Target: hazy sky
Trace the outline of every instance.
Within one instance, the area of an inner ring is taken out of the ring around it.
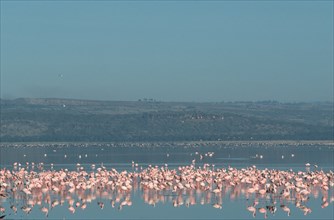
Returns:
[[[333,101],[333,1],[252,1],[248,2],[240,1],[181,1],[134,2],[104,1],[95,2],[83,1],[14,1],[1,1],[1,98],[34,97],[57,97],[108,100],[136,100],[142,98],[152,98],[164,101],[253,101],[258,100],[299,101]]]

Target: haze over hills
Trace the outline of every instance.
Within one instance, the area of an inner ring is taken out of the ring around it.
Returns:
[[[153,100],[133,101],[104,101],[61,99],[26,99],[1,100],[1,129],[0,134],[1,142],[64,141],[176,141],[196,141],[203,140],[207,141],[228,140],[333,140],[333,103],[322,102],[318,103],[282,103],[270,101],[258,102],[232,102],[210,103],[175,102],[158,102]]]

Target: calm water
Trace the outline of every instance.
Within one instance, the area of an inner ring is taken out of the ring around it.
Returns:
[[[213,145],[203,144],[174,144],[168,144],[53,144],[22,144],[15,146],[1,146],[1,168],[14,169],[13,162],[19,162],[23,168],[28,161],[30,170],[32,161],[36,164],[35,170],[37,171],[37,163],[44,163],[43,170],[58,170],[62,169],[77,170],[77,163],[89,172],[93,169],[90,164],[96,164],[96,168],[104,165],[108,170],[114,168],[118,171],[126,170],[133,171],[144,169],[151,165],[163,166],[167,164],[170,169],[191,164],[195,158],[197,168],[206,164],[214,164],[216,169],[232,167],[240,169],[254,165],[259,169],[274,169],[300,171],[306,171],[305,163],[311,163],[311,170],[317,169],[312,165],[317,164],[319,170],[329,171],[334,169],[334,145],[313,145],[301,144],[297,145],[275,144],[231,144],[227,145],[217,144]],[[41,203],[34,206],[29,214],[22,211],[21,207],[26,206],[27,198],[23,197],[0,199],[0,204],[5,210],[4,214],[9,219],[137,219],[219,219],[225,218],[230,219],[249,219],[254,217],[247,209],[256,199],[259,203],[257,207],[274,207],[278,209],[273,213],[268,212],[268,218],[273,219],[334,219],[333,206],[334,202],[333,187],[328,190],[328,207],[321,207],[322,203],[323,191],[317,188],[313,189],[304,205],[311,208],[312,212],[305,215],[303,211],[295,207],[295,200],[282,201],[267,197],[244,193],[245,189],[238,187],[227,187],[221,196],[217,196],[211,192],[185,191],[181,193],[165,192],[146,192],[139,185],[134,185],[133,190],[126,194],[109,193],[105,191],[83,192],[84,196],[77,193],[72,196],[74,203],[79,202],[82,206],[81,197],[90,198],[85,209],[77,207],[73,215],[68,209],[69,201],[66,195],[50,193],[47,199],[45,194],[41,194]],[[52,208],[48,201],[60,201],[63,196],[63,203]],[[119,203],[128,199],[133,204],[120,207]],[[282,210],[281,205],[289,207],[291,211],[290,216]],[[47,207],[49,211],[47,217],[40,211],[41,207]],[[255,218],[264,219],[264,214],[257,212]],[[172,206],[175,200],[181,201],[177,207]],[[220,209],[212,207],[217,203],[222,204]],[[12,210],[13,205],[18,208],[17,213]],[[132,160],[139,165],[132,166]],[[214,153],[210,158],[210,152]],[[105,205],[101,208],[102,202]]]

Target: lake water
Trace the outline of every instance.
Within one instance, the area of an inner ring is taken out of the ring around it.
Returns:
[[[138,182],[134,181],[132,190],[125,192],[119,192],[105,189],[97,190],[76,191],[71,193],[42,192],[27,196],[20,193],[7,192],[8,197],[0,199],[0,205],[5,211],[0,215],[5,215],[9,219],[153,219],[248,219],[253,218],[253,214],[246,208],[254,205],[254,201],[257,201],[255,219],[265,218],[265,214],[260,212],[260,207],[266,208],[266,217],[272,219],[334,219],[333,211],[334,197],[333,186],[329,186],[329,190],[325,191],[318,187],[313,187],[306,201],[303,201],[302,207],[310,208],[310,212],[303,211],[300,207],[296,207],[296,198],[285,199],[254,193],[247,193],[248,188],[241,185],[224,187],[223,191],[218,195],[209,190],[205,191],[190,189],[178,191],[164,190],[165,191],[145,190]],[[171,170],[194,163],[194,170],[208,163],[206,169],[227,169],[231,167],[239,169],[247,169],[254,165],[261,170],[267,168],[295,172],[299,171],[308,172],[317,170],[329,173],[334,167],[334,148],[332,144],[312,144],[260,143],[255,144],[243,143],[216,144],[200,143],[172,143],[156,144],[152,143],[136,144],[123,143],[119,144],[88,144],[83,143],[77,144],[66,143],[58,144],[46,144],[37,143],[10,145],[2,144],[0,153],[1,169],[18,170],[23,167],[28,171],[33,170],[39,172],[46,170],[58,171],[62,169],[73,171],[83,169],[88,172],[95,171],[101,166],[108,170],[115,169],[119,172],[126,170],[130,172],[140,172],[150,166],[167,167]],[[29,199],[36,201],[28,215],[23,209],[29,206]],[[47,217],[41,210],[42,206],[48,209]],[[69,209],[70,205],[76,209],[72,214]],[[288,214],[284,207],[288,207],[291,212]],[[306,162],[311,164],[310,168],[305,167]],[[52,202],[56,201],[57,205],[52,208]],[[124,205],[119,205],[125,201],[131,202]],[[17,167],[12,166],[16,162],[18,163]],[[324,197],[328,204],[324,205]],[[33,161],[35,166],[31,167]]]

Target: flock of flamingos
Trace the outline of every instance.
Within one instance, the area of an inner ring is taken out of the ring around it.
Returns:
[[[88,172],[79,163],[73,171],[65,169],[57,171],[53,169],[45,170],[43,163],[36,164],[27,162],[26,167],[14,162],[12,171],[3,167],[0,171],[0,220],[16,214],[19,208],[28,215],[35,206],[47,216],[56,206],[67,206],[69,212],[75,213],[77,209],[84,209],[90,204],[98,205],[102,210],[106,204],[120,210],[127,206],[131,206],[134,192],[141,190],[141,196],[145,203],[154,206],[158,203],[169,203],[175,207],[210,204],[213,208],[222,209],[224,196],[232,200],[243,195],[246,199],[245,211],[249,211],[250,216],[254,217],[258,214],[266,218],[270,215],[274,215],[277,210],[283,211],[289,216],[291,211],[289,207],[293,205],[306,215],[313,211],[307,205],[310,196],[321,197],[321,208],[327,208],[334,200],[333,192],[334,180],[334,175],[332,171],[327,172],[317,169],[317,165],[306,164],[306,171],[258,169],[254,166],[242,169],[238,169],[231,167],[216,167],[212,164],[205,164],[197,167],[194,159],[190,165],[171,168],[166,164],[160,167],[150,165],[144,169],[132,161],[132,169],[121,171],[114,169],[108,169],[102,165],[97,168],[92,164]],[[270,205],[261,205],[260,199],[270,200]],[[6,209],[2,203],[10,200],[10,207]]]

